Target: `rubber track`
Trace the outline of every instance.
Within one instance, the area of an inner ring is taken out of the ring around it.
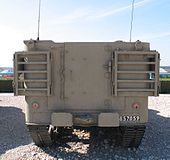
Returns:
[[[48,131],[48,127],[46,126],[27,126],[29,130],[29,131],[34,143],[39,146],[49,146],[53,143],[52,142],[50,135]]]
[[[120,128],[119,136],[117,140],[118,142],[116,143],[123,147],[137,148],[140,144],[144,134],[145,130],[146,127],[144,126],[133,126],[131,127],[120,127]]]

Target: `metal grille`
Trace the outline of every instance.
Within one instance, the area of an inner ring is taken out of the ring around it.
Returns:
[[[144,51],[115,51],[113,54],[112,67],[112,71],[113,87],[113,95],[117,96],[153,96],[151,95],[157,96],[159,91],[158,92],[159,84],[159,53],[154,51],[150,52]]]
[[[50,96],[51,92],[51,56],[50,52],[44,52],[40,51],[42,52],[16,52],[14,56],[14,69],[15,67],[14,73],[15,77],[14,78],[14,87],[15,95],[42,96]]]

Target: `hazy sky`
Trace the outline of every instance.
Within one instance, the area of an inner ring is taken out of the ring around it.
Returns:
[[[42,0],[41,11],[40,39],[51,40],[58,42],[71,41],[114,41],[118,40],[129,41],[130,19],[132,0]],[[38,0],[0,0],[0,34],[1,38],[0,41],[1,51],[0,66],[12,66],[13,53],[24,49],[23,40],[33,39],[37,39],[37,29],[38,7]],[[140,40],[152,43],[151,44],[151,49],[159,51],[161,54],[161,65],[170,65],[170,0],[135,0],[134,22],[133,25],[132,41]]]

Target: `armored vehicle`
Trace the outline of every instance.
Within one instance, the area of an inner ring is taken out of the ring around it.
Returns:
[[[138,41],[134,42],[125,42],[121,41],[111,42],[76,42],[56,43],[52,41],[29,40],[24,42],[26,46],[26,50],[21,52],[14,53],[14,72],[15,76],[14,81],[15,95],[25,95],[25,99],[27,104],[26,111],[26,123],[35,144],[40,145],[50,145],[52,138],[53,128],[79,126],[88,127],[93,126],[114,128],[118,131],[116,135],[116,140],[119,145],[126,147],[138,147],[144,134],[146,124],[148,120],[148,96],[158,96],[159,90],[159,53],[154,50],[150,50],[150,44],[145,42]]]

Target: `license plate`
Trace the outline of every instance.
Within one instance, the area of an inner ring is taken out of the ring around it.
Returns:
[[[126,115],[122,116],[120,116],[120,121],[132,121],[137,122],[135,121],[140,121],[140,116],[136,115],[130,115],[132,116]]]

